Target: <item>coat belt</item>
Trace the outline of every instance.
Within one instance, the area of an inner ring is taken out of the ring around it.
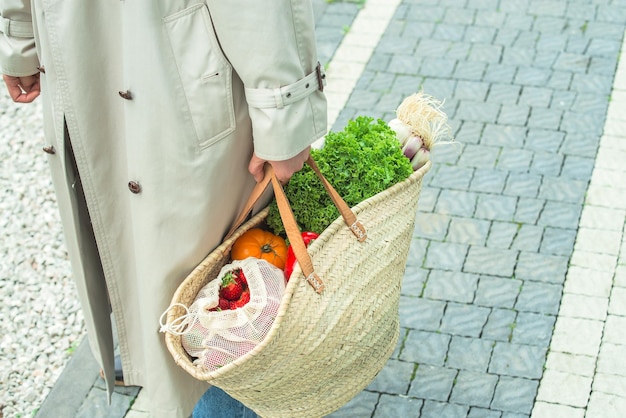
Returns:
[[[28,38],[34,38],[34,33],[31,21],[19,21],[13,20],[0,16],[0,32],[4,34],[9,37]]]
[[[316,69],[310,74],[296,82],[279,88],[269,89],[259,89],[245,88],[246,100],[250,106],[258,108],[281,108],[301,100],[316,91],[322,91],[326,83],[325,76],[319,62]]]

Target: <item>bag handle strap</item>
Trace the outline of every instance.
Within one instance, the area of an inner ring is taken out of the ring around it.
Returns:
[[[279,211],[283,224],[297,260],[300,265],[308,283],[314,288],[317,293],[321,293],[324,288],[323,282],[314,271],[313,265],[296,222],[293,212],[283,189],[270,164],[265,164],[265,176],[262,181],[257,183],[244,207],[234,222],[225,239],[229,237],[241,226],[256,203],[271,183],[273,188]],[[357,219],[354,213],[323,175],[313,159],[309,156],[307,163],[314,171],[324,186],[331,199],[341,214],[346,224],[356,237],[359,242],[363,242],[367,236],[365,228]]]

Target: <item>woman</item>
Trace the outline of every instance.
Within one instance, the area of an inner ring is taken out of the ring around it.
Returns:
[[[304,164],[311,144],[326,133],[326,102],[322,92],[324,75],[317,61],[312,7],[309,0],[274,0],[267,2],[200,0],[104,1],[0,0],[0,69],[12,99],[17,102],[31,102],[42,92],[44,107],[45,150],[48,155],[72,267],[84,313],[91,348],[102,367],[110,394],[113,386],[113,345],[110,312],[115,320],[126,385],[142,386],[154,417],[188,417],[207,385],[190,377],[173,362],[158,331],[158,319],[181,280],[219,243],[268,161],[283,183]]]

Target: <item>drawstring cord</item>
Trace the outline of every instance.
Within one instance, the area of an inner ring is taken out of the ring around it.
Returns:
[[[161,315],[159,320],[160,326],[160,332],[168,332],[174,335],[180,336],[184,335],[190,331],[195,323],[198,321],[198,312],[193,313],[184,305],[180,303],[174,303]],[[187,312],[184,315],[180,316],[170,323],[165,323],[164,318],[171,309],[176,306],[181,307]]]

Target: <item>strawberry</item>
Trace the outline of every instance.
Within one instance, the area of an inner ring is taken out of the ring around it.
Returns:
[[[228,310],[230,302],[222,297],[219,297],[219,299],[218,306],[211,308],[210,311],[219,311]]]
[[[245,290],[248,286],[247,280],[242,270],[243,269],[237,269],[233,271],[233,274],[234,280],[241,284],[243,289]]]
[[[230,309],[232,310],[245,306],[250,300],[250,293],[249,289],[247,289],[242,292],[241,296],[238,300],[230,302]]]
[[[238,300],[241,296],[243,289],[242,285],[236,281],[234,277],[233,272],[228,272],[222,279],[220,290],[220,296],[225,299],[231,301]]]

